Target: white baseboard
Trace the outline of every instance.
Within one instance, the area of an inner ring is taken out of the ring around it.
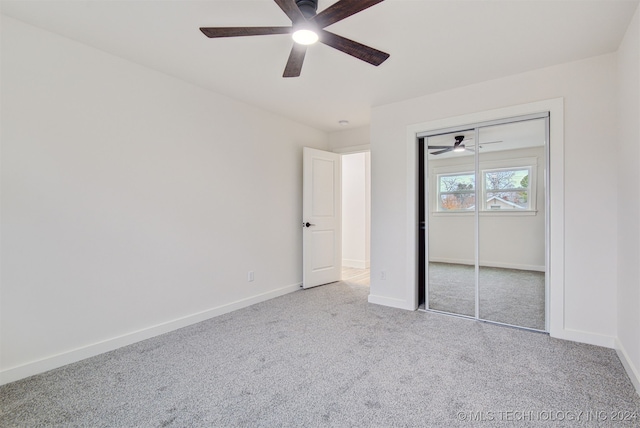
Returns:
[[[409,303],[405,300],[370,294],[368,297],[368,302],[370,303],[402,309],[409,310],[414,310],[417,308],[409,307]]]
[[[576,330],[566,329],[554,329],[552,328],[549,335],[554,338],[589,344],[609,348],[615,348],[616,337]]]
[[[365,260],[359,260],[343,259],[342,262],[343,267],[348,267],[362,269],[367,269],[371,266],[370,265],[369,261]]]
[[[300,289],[302,283],[298,283],[267,292],[196,313],[139,330],[123,335],[85,346],[25,364],[0,371],[0,386],[5,384],[50,370],[110,351],[184,327],[258,303],[296,291]]]
[[[615,348],[618,355],[628,375],[638,394],[640,395],[640,368],[636,367],[633,362],[630,358],[624,347],[616,337],[615,342]]]
[[[519,270],[532,271],[545,272],[545,267],[543,266],[522,264],[508,263],[480,260],[480,267],[491,267],[507,269],[515,269]],[[471,266],[475,265],[475,260],[446,259],[448,258],[435,258],[431,257],[429,262],[471,265]]]

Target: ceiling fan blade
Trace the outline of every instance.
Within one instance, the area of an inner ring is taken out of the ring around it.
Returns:
[[[303,63],[307,48],[305,45],[294,43],[282,77],[296,77],[300,76]]]
[[[450,149],[453,147],[449,146],[427,146],[427,147],[429,150],[434,149],[432,150],[441,149]]]
[[[306,19],[297,5],[295,0],[274,0],[275,2],[291,20],[294,23],[296,23],[307,20]]]
[[[436,151],[438,152],[433,152],[429,154],[433,155],[437,155],[445,153],[454,150],[451,148],[447,148],[447,149]]]
[[[310,19],[314,22],[321,28],[323,28],[337,22],[372,6],[383,1],[384,0],[340,0]]]
[[[292,27],[201,27],[200,29],[207,37],[212,38],[247,36],[281,34],[286,34],[291,33]]]
[[[488,145],[493,144],[500,143],[504,142],[501,140],[497,140],[495,141],[485,142],[481,142],[480,145],[481,149],[483,145]],[[469,144],[467,142],[466,147],[475,147],[475,143]]]
[[[335,34],[324,30],[319,30],[319,41],[329,46],[376,66],[377,66],[384,62],[390,55],[386,53]]]

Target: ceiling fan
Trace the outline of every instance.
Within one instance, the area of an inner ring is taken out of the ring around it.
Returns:
[[[431,145],[427,146],[428,150],[436,150],[438,151],[428,153],[434,155],[438,155],[452,151],[457,152],[461,152],[468,151],[475,152],[474,148],[470,148],[468,144],[466,145],[462,142],[466,139],[464,135],[457,135],[454,137],[455,141],[453,146],[439,146]],[[493,144],[502,142],[501,140],[497,141],[484,142],[480,148],[484,145]],[[475,147],[472,144],[471,147]]]
[[[462,135],[458,135],[453,138],[455,138],[455,142],[453,146],[428,146],[428,150],[438,150],[435,152],[431,152],[430,155],[437,155],[445,153],[452,151],[459,152],[463,152],[466,150],[473,151],[475,150],[467,148],[463,142],[466,136]]]
[[[377,66],[384,62],[390,55],[386,53],[327,31],[324,28],[379,3],[384,0],[340,0],[319,13],[317,11],[318,0],[273,0],[292,21],[292,26],[262,27],[201,27],[200,29],[207,37],[214,38],[261,35],[282,34],[291,34],[295,42],[288,59],[284,72],[282,77],[299,77],[308,45],[318,41],[361,60]]]

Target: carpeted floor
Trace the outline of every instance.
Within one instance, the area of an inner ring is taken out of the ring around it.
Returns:
[[[480,267],[479,276],[480,319],[540,330],[545,330],[545,273],[539,272],[487,267]],[[429,262],[429,308],[450,313],[475,316],[475,267],[466,265]]]
[[[401,427],[638,426],[638,421],[611,422],[614,415],[632,415],[640,411],[640,401],[614,350],[552,339],[547,335],[431,313],[406,311],[367,303],[368,286],[340,281],[330,285],[302,290],[18,382],[0,387],[0,427],[35,426],[128,427],[321,427]]]

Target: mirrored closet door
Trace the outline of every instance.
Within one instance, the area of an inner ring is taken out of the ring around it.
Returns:
[[[438,131],[419,136],[424,158],[421,164],[423,170],[424,236],[424,309],[531,329],[546,331],[547,293],[546,276],[547,256],[546,245],[547,229],[546,184],[548,128],[548,114],[543,114]]]
[[[427,269],[429,308],[438,311],[475,317],[476,313],[475,232],[475,221],[474,214],[476,202],[475,187],[475,160],[471,148],[467,149],[466,144],[474,137],[474,129],[460,132],[436,135],[426,138],[427,150],[427,175],[433,191],[429,206],[425,211],[429,216],[427,224],[427,240],[429,259]]]

